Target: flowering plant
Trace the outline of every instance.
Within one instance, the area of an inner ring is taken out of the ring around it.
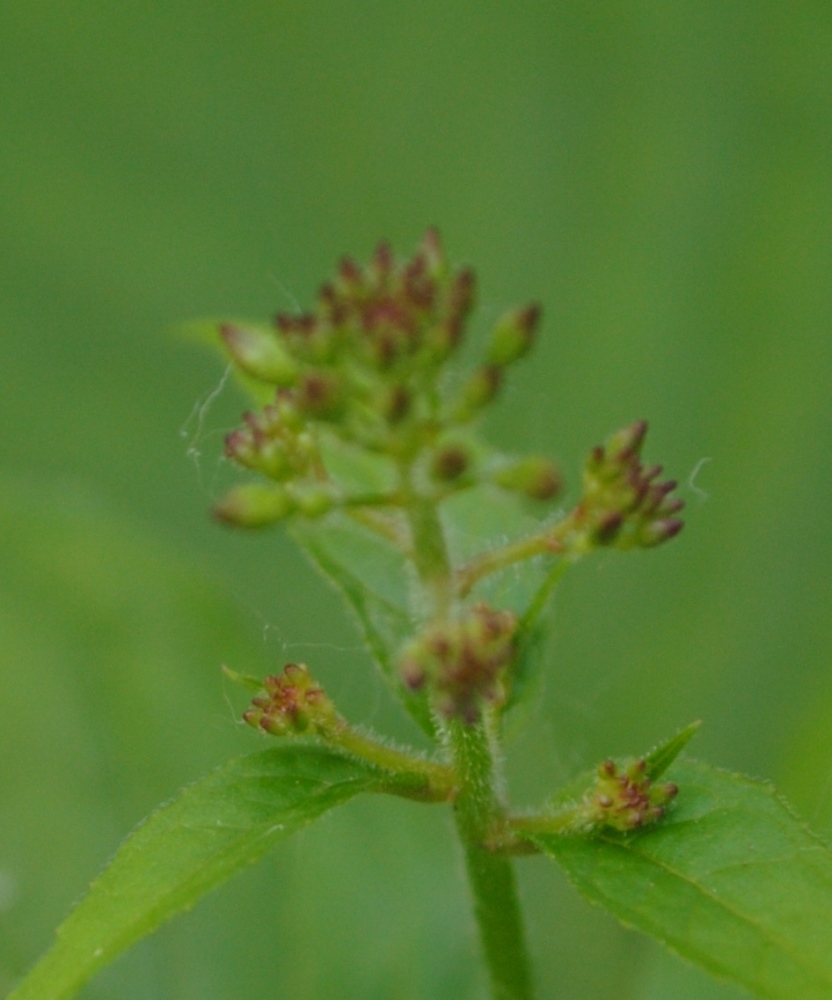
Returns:
[[[607,760],[529,813],[513,811],[502,771],[505,721],[517,706],[537,693],[534,678],[545,671],[546,608],[566,569],[598,549],[656,548],[681,532],[681,504],[660,466],[643,463],[647,423],[632,423],[589,452],[574,503],[562,509],[563,476],[546,455],[504,456],[478,435],[477,419],[498,395],[509,370],[531,350],[542,316],[536,304],[509,311],[498,321],[478,363],[465,376],[457,373],[458,351],[474,301],[474,272],[451,267],[435,231],[429,231],[413,258],[401,264],[383,243],[365,268],[345,259],[308,314],[278,316],[274,324],[217,323],[218,340],[260,406],[226,437],[226,456],[254,477],[232,489],[214,508],[219,521],[247,530],[283,522],[357,615],[371,659],[433,748],[428,754],[396,745],[346,720],[306,664],[292,663],[263,680],[225,669],[255,694],[242,718],[277,745],[226,764],[155,813],[132,835],[63,926],[55,944],[8,1000],[55,1000],[69,996],[114,956],[330,808],[362,792],[384,793],[451,808],[465,861],[491,995],[496,1000],[528,1000],[536,994],[513,872],[518,858],[534,853],[552,856],[587,898],[716,975],[770,998],[832,997],[832,857],[764,785],[679,757],[699,725],[694,723],[646,754],[625,760]],[[501,540],[469,552],[457,528],[475,514],[498,524]]]

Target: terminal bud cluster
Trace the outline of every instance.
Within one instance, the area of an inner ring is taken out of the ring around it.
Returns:
[[[541,501],[553,498],[560,490],[560,474],[550,459],[484,460],[485,449],[473,440],[469,425],[499,393],[506,368],[527,354],[540,323],[540,306],[530,305],[509,311],[496,323],[482,360],[462,382],[450,387],[444,377],[445,366],[460,346],[475,298],[475,277],[471,268],[451,268],[435,230],[429,230],[412,259],[398,263],[388,244],[381,244],[365,267],[346,257],[333,278],[320,288],[313,310],[299,315],[280,313],[272,325],[225,323],[218,328],[221,340],[234,365],[248,377],[275,386],[275,399],[258,414],[246,413],[243,426],[226,436],[225,453],[234,463],[269,480],[254,491],[246,486],[233,489],[214,509],[219,519],[243,527],[259,527],[293,516],[320,517],[334,507],[359,506],[368,498],[352,495],[327,468],[322,446],[327,440],[387,460],[395,469],[421,458],[427,487],[437,499],[484,481]],[[387,496],[372,497],[372,503],[395,507],[401,499],[393,488]]]

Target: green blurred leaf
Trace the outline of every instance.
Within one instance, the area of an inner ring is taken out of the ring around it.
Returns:
[[[324,812],[361,792],[393,787],[396,779],[368,764],[318,745],[286,745],[231,761],[189,788],[149,817],[120,848],[111,864],[93,884],[88,894],[59,929],[55,945],[10,996],[8,1000],[61,1000],[69,997],[108,962],[168,919],[189,908],[203,895],[264,855],[279,841],[315,819]]]
[[[301,524],[292,527],[293,535],[325,577],[338,589],[357,618],[365,640],[386,681],[410,714],[427,733],[432,734],[434,729],[427,700],[422,694],[411,692],[400,682],[397,671],[397,653],[402,644],[413,633],[413,619],[408,608],[407,569],[403,555],[378,536],[346,517],[336,515],[308,526]]]
[[[623,923],[643,931],[719,978],[729,979],[768,1000],[827,1000],[832,994],[832,854],[783,804],[771,787],[688,760],[673,767],[672,776],[680,788],[678,802],[666,820],[642,832],[623,835],[605,833],[592,837],[540,834],[533,839],[562,866],[584,896],[613,913]]]
[[[440,510],[454,565],[460,566],[481,554],[540,531],[551,519],[550,505],[526,501],[512,494],[489,485],[483,485],[459,493],[446,501]],[[553,561],[550,557],[536,557],[500,570],[480,580],[473,589],[474,594],[496,605],[510,609],[520,616],[524,614],[552,569]]]

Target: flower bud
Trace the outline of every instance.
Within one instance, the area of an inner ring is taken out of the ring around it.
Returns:
[[[288,489],[295,508],[299,514],[311,518],[318,518],[323,516],[331,510],[333,505],[332,491],[323,484],[314,483],[305,483],[291,484]]]
[[[662,466],[645,467],[641,462],[640,453],[647,429],[646,421],[639,421],[612,435],[604,445],[593,449],[584,466],[584,494],[573,515],[574,525],[583,531],[583,544],[604,546],[613,545],[619,549],[654,546],[675,536],[683,527],[682,521],[676,515],[684,505],[681,499],[669,496],[677,486],[676,481],[657,482]]]
[[[263,683],[265,693],[253,699],[251,706],[243,715],[243,720],[253,727],[274,736],[316,734],[326,736],[341,723],[333,704],[324,691],[312,677],[305,665],[290,663],[285,666],[282,674],[266,677]]]
[[[592,541],[597,545],[603,546],[612,545],[619,536],[624,525],[624,515],[618,511],[609,511],[600,518],[592,533]]]
[[[220,334],[232,358],[241,370],[256,379],[284,386],[293,384],[298,374],[297,365],[285,350],[271,331],[250,327],[244,327],[224,323],[220,328]]]
[[[286,490],[281,487],[250,483],[233,488],[213,509],[214,516],[230,525],[247,528],[254,528],[269,525],[284,519],[294,511],[294,505]]]
[[[434,453],[431,459],[430,474],[435,481],[445,483],[455,482],[469,470],[473,461],[473,455],[471,449],[465,444],[461,442],[447,442],[439,447]]]
[[[385,288],[393,272],[395,262],[392,248],[388,242],[383,241],[378,244],[371,260],[369,271],[372,282],[378,288]]]
[[[468,723],[474,723],[479,717],[483,703],[500,704],[505,696],[501,675],[513,656],[517,620],[513,613],[480,603],[470,608],[460,617],[450,621],[433,624],[406,645],[400,659],[400,671],[404,683],[413,690],[429,685],[437,708],[444,716],[459,718]]]
[[[652,521],[643,528],[639,537],[639,541],[642,546],[649,547],[655,546],[676,536],[684,526],[684,522],[678,518],[668,518],[668,519]]]
[[[459,420],[468,420],[472,418],[495,398],[502,383],[503,369],[494,365],[484,365],[475,371],[463,386],[461,396],[456,415]]]
[[[610,759],[599,766],[594,787],[584,797],[582,812],[585,827],[591,830],[607,827],[621,831],[632,831],[656,821],[664,815],[667,805],[679,791],[674,783],[655,784],[648,776],[645,760],[639,759],[622,768]]]
[[[405,268],[402,274],[403,292],[403,298],[410,308],[418,313],[428,313],[433,307],[436,301],[438,290],[437,283],[429,276],[427,262],[424,252],[419,251]]]
[[[460,342],[465,323],[473,307],[476,282],[474,272],[469,268],[464,268],[455,275],[450,286],[445,307],[444,326],[447,334],[449,349],[455,347]]]
[[[634,455],[639,456],[648,428],[648,423],[644,420],[640,420],[626,427],[612,435],[607,441],[604,448],[605,455],[612,461],[625,461]]]
[[[525,355],[532,345],[535,333],[539,324],[541,313],[539,305],[533,304],[523,308],[510,311],[500,319],[494,330],[486,358],[487,363],[502,367],[512,363]]]
[[[298,386],[297,402],[301,411],[314,418],[325,420],[335,420],[342,412],[344,400],[343,384],[336,374],[320,370],[313,370],[303,376]]]
[[[225,438],[225,456],[248,469],[255,470],[259,468],[259,453],[253,435],[241,428],[228,433]]]
[[[556,464],[546,457],[529,456],[515,461],[500,468],[492,476],[493,482],[504,489],[519,493],[535,500],[544,501],[552,499],[559,494],[562,488],[562,478]]]
[[[336,293],[349,296],[361,293],[365,290],[365,276],[360,266],[351,257],[343,257],[339,265],[335,286]]]

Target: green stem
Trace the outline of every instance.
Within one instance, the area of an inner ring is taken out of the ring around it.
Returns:
[[[414,784],[411,792],[406,796],[423,801],[438,802],[447,801],[453,796],[456,785],[456,774],[448,765],[425,759],[384,744],[350,727],[345,723],[343,727],[332,731],[325,736],[329,742],[399,777],[414,778]]]
[[[492,1000],[533,1000],[530,966],[511,859],[490,849],[490,843],[505,824],[505,809],[498,795],[496,729],[485,716],[474,724],[451,718],[443,727],[443,736],[455,771],[458,791],[454,803],[456,825],[463,846],[476,916],[490,981]],[[428,601],[430,616],[441,619],[447,617],[454,600],[454,577],[443,530],[435,505],[412,489],[409,469],[403,469],[402,484],[407,496],[406,508],[411,529],[413,562]]]
[[[456,574],[458,591],[461,597],[466,596],[479,580],[491,574],[521,561],[543,554],[560,554],[563,550],[563,545],[557,539],[553,539],[548,532],[531,536],[479,555],[461,567]]]
[[[454,805],[456,824],[465,851],[466,865],[474,902],[474,907],[490,979],[493,1000],[533,1000],[530,966],[512,862],[509,857],[494,852],[485,845],[504,821],[504,810],[496,795],[495,756],[485,722],[469,724],[453,719],[446,729],[449,748],[457,770],[460,790]]]
[[[555,811],[543,814],[509,817],[506,826],[506,844],[516,849],[520,846],[513,841],[519,837],[521,841],[526,837],[541,834],[554,834],[571,835],[588,832],[591,827],[592,815],[586,803],[580,801],[576,804],[566,805]]]
[[[434,504],[428,499],[412,494],[408,499],[407,510],[412,536],[411,554],[415,568],[431,606],[427,611],[432,618],[445,619],[453,603],[453,577],[443,529]]]

